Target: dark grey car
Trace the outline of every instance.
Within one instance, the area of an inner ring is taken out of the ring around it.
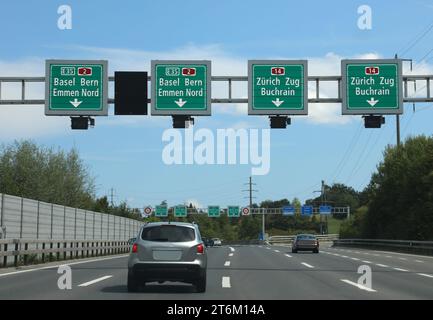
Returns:
[[[319,242],[316,236],[315,235],[307,234],[298,234],[300,235],[296,235],[293,241],[292,246],[292,253],[296,253],[299,251],[312,251],[315,253],[319,253]]]
[[[144,225],[141,229],[133,245],[132,246],[128,262],[128,291],[133,292],[137,291],[141,285],[145,285],[146,282],[152,282],[157,281],[161,283],[167,281],[176,281],[190,283],[194,285],[198,292],[205,292],[206,286],[207,255],[205,246],[202,240],[198,226],[193,223],[167,222],[156,222]]]

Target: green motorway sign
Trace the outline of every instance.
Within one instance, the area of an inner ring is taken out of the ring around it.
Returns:
[[[157,205],[155,208],[155,216],[158,217],[167,217],[168,215],[168,211],[167,206]]]
[[[308,115],[308,62],[305,60],[250,60],[248,63],[248,93],[249,99],[248,114],[253,115]]]
[[[174,211],[174,216],[177,217],[186,217],[187,215],[187,207],[185,206],[175,206]]]
[[[402,68],[402,62],[398,59],[371,59],[369,60],[342,60],[341,64],[342,68],[342,114],[354,114],[369,115],[377,114],[381,115],[386,114],[403,114]]]
[[[151,62],[151,82],[152,90],[151,105],[152,115],[211,115],[211,61],[165,61],[155,60]]]
[[[208,216],[211,217],[219,217],[220,215],[220,207],[218,206],[208,206]]]
[[[108,62],[100,60],[46,60],[45,92],[45,115],[108,115],[108,85],[107,68]]]
[[[240,213],[240,209],[239,206],[228,206],[228,217],[239,217]]]

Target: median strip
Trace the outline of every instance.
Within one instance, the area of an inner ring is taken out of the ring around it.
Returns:
[[[365,286],[351,281],[346,279],[342,279],[340,280],[346,283],[356,287],[362,290],[364,290],[370,292],[378,292],[375,290]]]
[[[95,283],[108,279],[112,277],[112,275],[107,275],[109,276],[105,276],[88,282],[78,285],[80,287],[86,287]]]

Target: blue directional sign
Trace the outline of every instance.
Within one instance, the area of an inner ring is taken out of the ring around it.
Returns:
[[[312,215],[313,211],[313,206],[305,205],[303,207],[302,205],[301,214],[304,215]]]
[[[282,214],[285,215],[294,215],[295,213],[295,207],[293,206],[286,206],[282,207]]]
[[[330,215],[332,211],[332,207],[327,205],[323,205],[319,207],[319,213],[325,215]]]

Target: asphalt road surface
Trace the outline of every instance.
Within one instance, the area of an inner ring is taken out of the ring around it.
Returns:
[[[128,293],[126,288],[127,270],[127,255],[63,262],[72,268],[72,290],[59,290],[57,283],[59,278],[58,267],[60,263],[13,269],[0,269],[0,299],[142,299],[175,300],[194,299],[231,300],[270,299],[274,300],[313,299],[433,299],[433,257],[349,248],[331,247],[323,243],[319,255],[308,252],[292,254],[289,247],[277,246],[227,246],[208,248],[207,289],[205,293],[196,293],[194,287],[188,284],[176,283],[148,283],[139,293]],[[358,270],[359,266],[368,266],[371,270],[371,286],[365,281],[357,282],[362,275]]]

